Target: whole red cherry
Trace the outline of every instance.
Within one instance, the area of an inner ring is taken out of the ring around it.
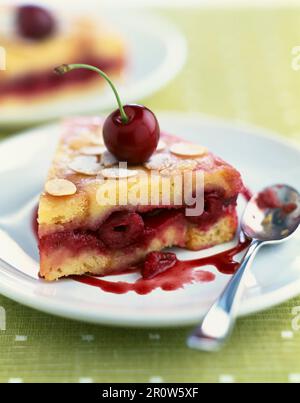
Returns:
[[[108,247],[112,249],[117,249],[127,247],[138,241],[143,234],[144,230],[144,223],[142,218],[139,214],[131,212],[116,212],[111,215],[102,225],[99,230],[99,236],[103,243]]]
[[[118,93],[114,85],[108,76],[98,68],[87,64],[71,64],[59,66],[54,70],[61,75],[78,68],[82,68],[97,72],[102,77],[107,81],[113,91],[117,101],[119,108],[109,115],[104,122],[103,131],[103,136],[104,142],[108,150],[120,161],[135,165],[141,164],[145,162],[149,159],[156,149],[160,138],[160,129],[158,121],[153,112],[144,106],[135,104],[123,106]]]
[[[141,105],[125,105],[124,110],[128,120],[124,123],[119,110],[116,110],[106,118],[103,128],[103,136],[104,142],[108,150],[120,161],[126,161],[130,164],[136,165],[146,162],[156,150],[160,135],[160,128],[156,117],[149,109]]]
[[[38,6],[32,5],[25,5],[17,8],[16,15],[16,21],[17,27],[19,34],[25,38],[37,40],[40,39],[44,39],[50,36],[54,32],[56,27],[56,23],[54,18],[52,14],[46,9]]]
[[[142,269],[142,275],[144,279],[151,279],[160,274],[173,267],[177,264],[178,260],[176,254],[172,253],[158,252],[150,252],[147,256]]]

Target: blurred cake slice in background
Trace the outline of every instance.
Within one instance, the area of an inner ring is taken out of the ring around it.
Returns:
[[[53,68],[59,64],[77,62],[92,64],[104,70],[111,76],[116,78],[121,77],[126,62],[124,41],[121,35],[103,22],[95,21],[89,16],[78,16],[70,18],[41,7],[29,5],[15,6],[0,6],[0,46],[6,50],[6,70],[0,72],[0,106],[17,106],[32,103],[40,103],[54,101],[63,97],[79,97],[95,89],[99,90],[99,78],[91,72],[84,70],[71,72],[68,78],[56,76],[53,72]]]

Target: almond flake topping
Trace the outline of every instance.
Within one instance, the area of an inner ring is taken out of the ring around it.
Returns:
[[[185,172],[188,171],[192,171],[197,167],[198,163],[196,160],[187,159],[189,160],[177,160],[169,167],[159,171],[162,176],[174,176],[181,175]]]
[[[101,159],[101,164],[105,166],[103,167],[111,167],[117,164],[118,162],[117,158],[112,154],[108,151],[106,151],[102,154]]]
[[[205,147],[198,145],[191,144],[181,142],[183,143],[176,143],[171,146],[170,151],[174,154],[179,156],[188,157],[197,157],[205,155],[209,151]]]
[[[54,179],[48,181],[45,186],[45,191],[49,194],[53,196],[67,196],[75,194],[77,191],[75,184],[68,180],[62,179]]]
[[[103,146],[93,146],[89,147],[85,147],[80,150],[80,154],[88,156],[95,156],[102,155],[106,150],[107,149]]]
[[[173,165],[173,167],[182,171],[190,170],[194,170],[198,165],[198,161],[193,159],[185,159],[183,160],[176,160],[176,161]]]
[[[124,168],[106,168],[101,171],[101,173],[105,178],[112,179],[121,179],[133,177],[138,175],[138,171],[136,170],[131,170]]]
[[[68,165],[70,169],[80,174],[83,174],[88,176],[92,176],[96,175],[100,172],[101,168],[101,165],[97,162],[97,158],[92,156],[80,156],[78,157],[77,157]]]
[[[160,173],[161,176],[169,177],[173,177],[182,175],[182,171],[180,169],[172,168],[166,168],[160,171]]]
[[[170,154],[166,153],[162,153],[158,154],[155,154],[145,163],[145,167],[150,170],[161,170],[169,167],[173,165],[174,163],[174,159]]]

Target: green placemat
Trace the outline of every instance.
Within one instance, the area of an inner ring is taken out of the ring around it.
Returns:
[[[300,306],[300,297],[272,310],[239,320],[232,339],[222,352],[213,355],[191,351],[185,347],[185,335],[189,329],[155,330],[135,330],[117,329],[78,323],[46,315],[19,305],[1,296],[0,304],[6,311],[6,331],[0,331],[0,382],[54,381],[63,382],[154,382],[166,381],[203,382],[281,381],[300,382],[300,333],[297,329],[297,320],[295,307]],[[154,96],[142,101],[155,110],[175,110],[206,113],[239,121],[244,121],[275,130],[290,138],[300,140],[300,74],[291,69],[291,49],[300,43],[300,9],[195,10],[167,10],[162,12],[180,27],[187,37],[189,48],[189,56],[187,64],[180,76],[169,85]]]

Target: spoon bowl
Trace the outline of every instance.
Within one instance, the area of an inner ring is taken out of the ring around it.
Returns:
[[[248,238],[269,243],[276,243],[284,241],[293,234],[300,224],[300,194],[293,188],[286,185],[275,185],[265,189],[253,197],[248,204],[242,220],[242,230]]]
[[[207,351],[218,351],[229,338],[234,326],[238,305],[242,297],[245,286],[245,278],[248,274],[255,256],[261,247],[267,244],[276,244],[285,241],[294,234],[300,223],[300,195],[296,190],[289,186],[285,185],[275,185],[265,189],[256,195],[249,201],[243,217],[241,227],[243,235],[251,240],[249,248],[239,268],[234,275],[221,295],[208,312],[200,325],[189,336],[187,340],[187,345],[191,348]]]

